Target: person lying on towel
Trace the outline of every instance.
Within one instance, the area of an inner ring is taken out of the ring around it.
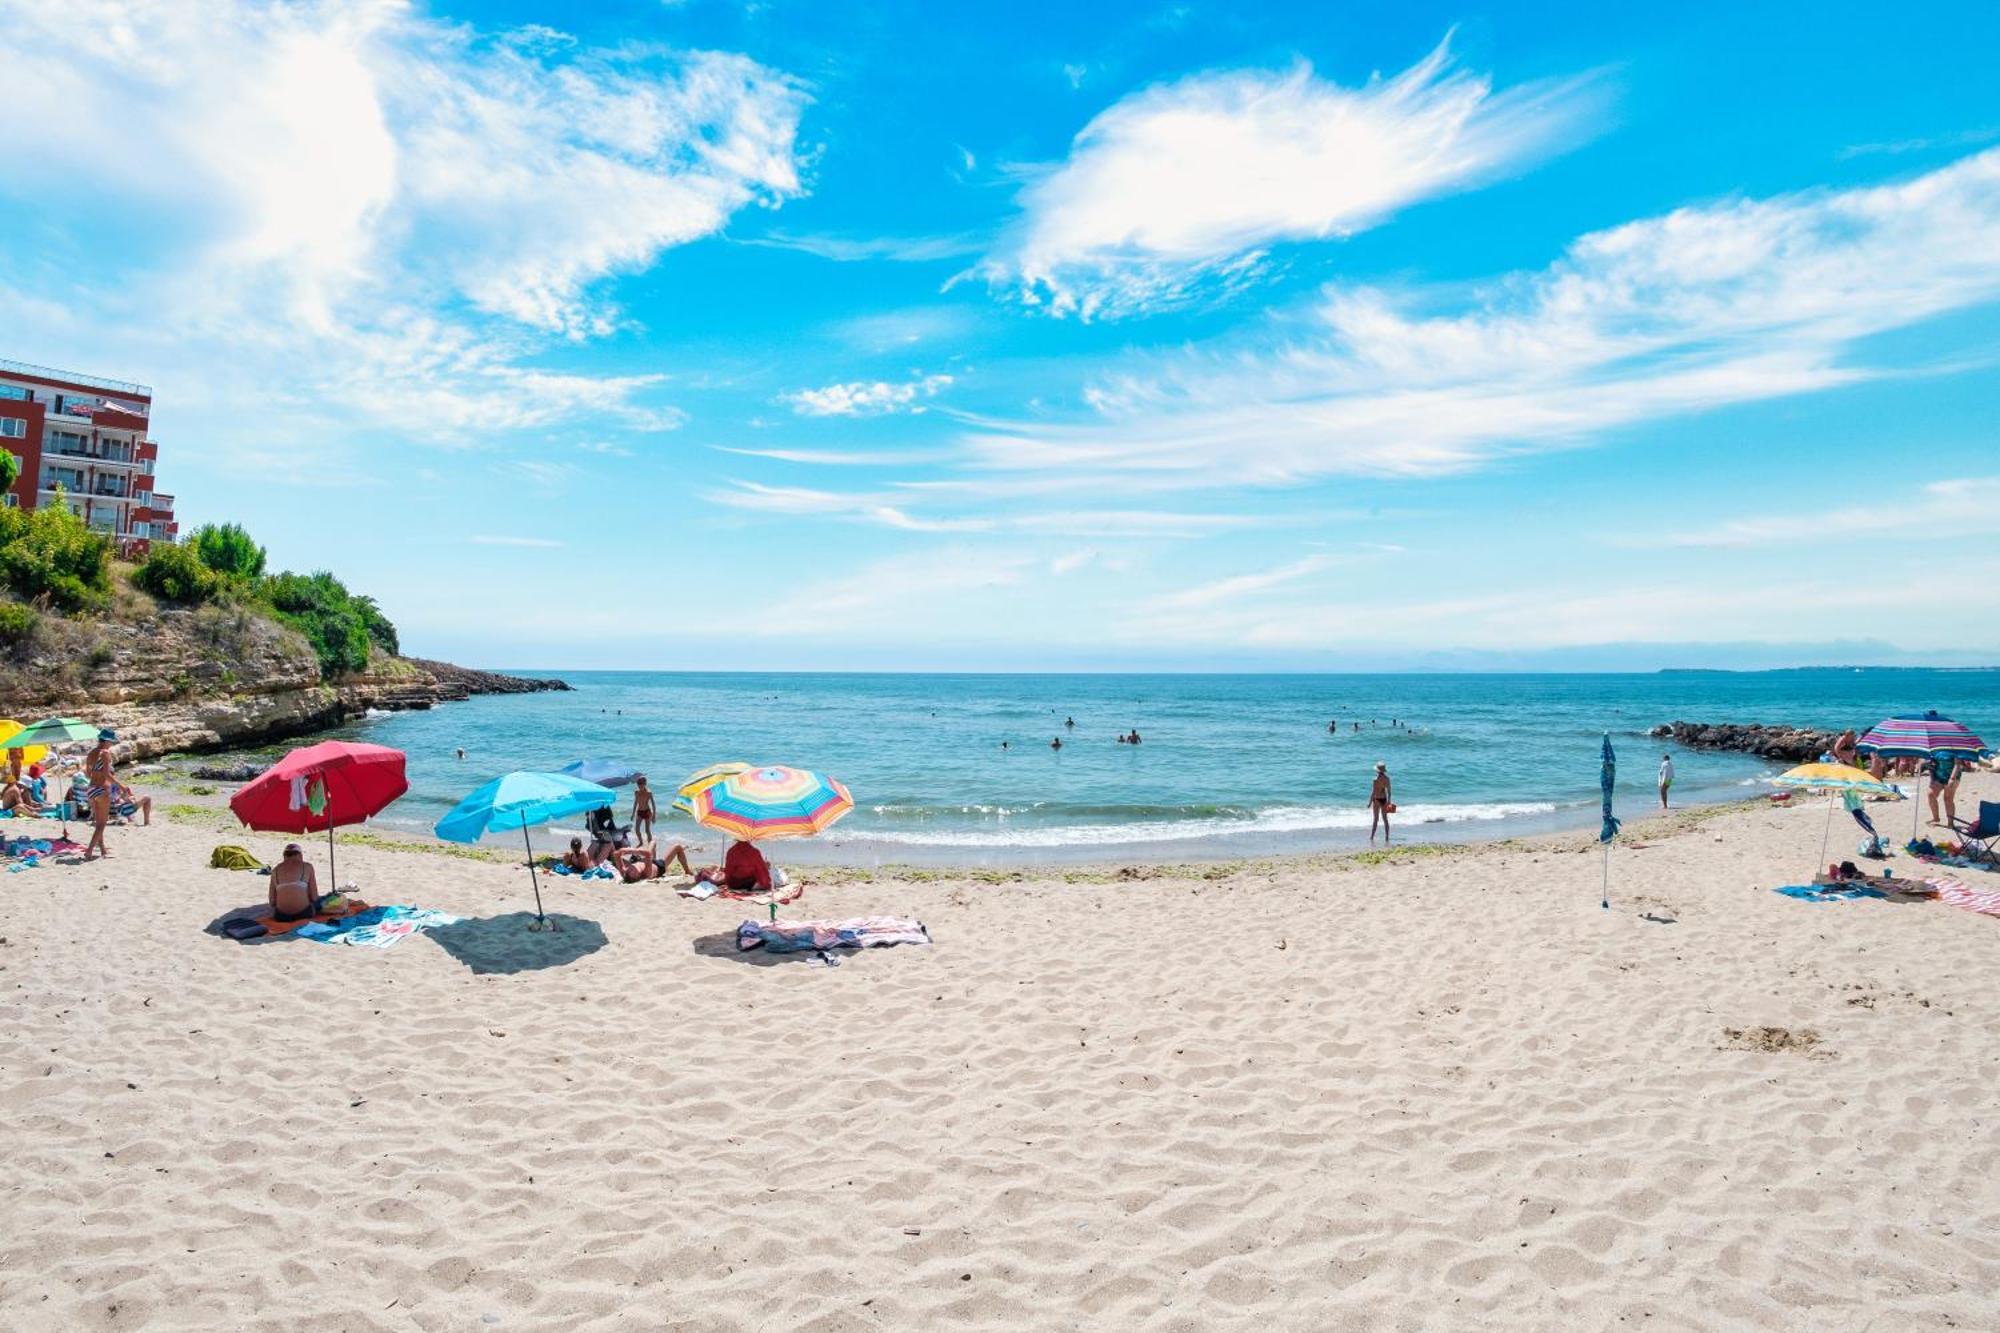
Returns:
[[[301,846],[295,842],[287,844],[279,864],[271,870],[269,878],[269,901],[274,921],[304,920],[318,914],[320,899],[314,866],[303,857]]]
[[[606,863],[612,867],[626,884],[662,878],[668,866],[678,861],[683,874],[692,874],[683,845],[676,844],[663,856],[657,855],[654,842],[648,841],[639,848],[615,849]]]

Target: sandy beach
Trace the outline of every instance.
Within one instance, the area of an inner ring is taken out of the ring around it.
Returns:
[[[1516,1328],[1891,1329],[1992,1327],[2000,1275],[2000,920],[1938,904],[1801,904],[1768,891],[1805,878],[1819,848],[1823,806],[1812,801],[1634,820],[1612,859],[1612,911],[1599,909],[1597,848],[1573,836],[1374,858],[1000,874],[816,875],[795,916],[904,914],[927,922],[936,943],[847,956],[838,968],[732,951],[742,905],[682,901],[661,886],[552,885],[560,935],[521,930],[530,895],[519,865],[350,844],[341,867],[371,901],[429,906],[480,920],[379,951],[288,939],[244,946],[204,932],[223,911],[262,900],[260,876],[207,868],[210,847],[235,841],[271,858],[283,839],[225,830],[193,812],[113,834],[113,859],[6,874],[0,1009],[0,1326],[10,1329]],[[1932,869],[1898,856],[1896,868],[2000,886],[2000,874]],[[1963,799],[2000,796],[2000,777],[1977,775]]]

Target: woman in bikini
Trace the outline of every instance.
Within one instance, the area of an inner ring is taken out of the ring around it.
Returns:
[[[1389,840],[1389,816],[1393,803],[1391,797],[1391,782],[1385,764],[1377,762],[1369,799],[1371,814],[1370,842],[1374,841],[1378,823],[1385,842]]]
[[[670,865],[677,861],[683,874],[693,875],[683,846],[677,843],[663,857],[656,855],[654,843],[648,842],[641,847],[614,850],[607,862],[617,871],[624,882],[633,883],[662,878]]]
[[[111,745],[116,738],[114,731],[106,729],[99,732],[97,743],[86,758],[85,771],[88,782],[86,793],[93,829],[83,860],[90,861],[94,856],[108,857],[108,848],[105,843],[105,830],[111,816],[112,797],[116,784]]]
[[[304,859],[300,843],[291,843],[286,846],[280,862],[269,873],[268,894],[273,920],[294,921],[310,918],[319,912],[320,901],[314,865]]]

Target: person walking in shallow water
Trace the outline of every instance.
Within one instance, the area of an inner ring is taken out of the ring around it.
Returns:
[[[1391,781],[1385,764],[1377,762],[1369,799],[1371,814],[1370,842],[1374,841],[1378,824],[1385,843],[1390,839],[1389,815],[1394,809],[1391,790]]]
[[[1668,808],[1670,788],[1674,779],[1674,769],[1670,754],[1663,754],[1658,777],[1658,786],[1660,806],[1663,810]]]

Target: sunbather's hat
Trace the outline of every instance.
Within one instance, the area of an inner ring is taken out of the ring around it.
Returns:
[[[29,766],[28,773],[31,778],[38,778],[42,776],[42,766],[39,764],[33,764]]]
[[[100,730],[98,734],[98,740],[107,742],[116,740],[117,736],[115,731],[109,728]]]
[[[289,842],[284,849],[284,854],[288,855],[295,854],[302,854],[302,848],[300,844],[296,842]]]

